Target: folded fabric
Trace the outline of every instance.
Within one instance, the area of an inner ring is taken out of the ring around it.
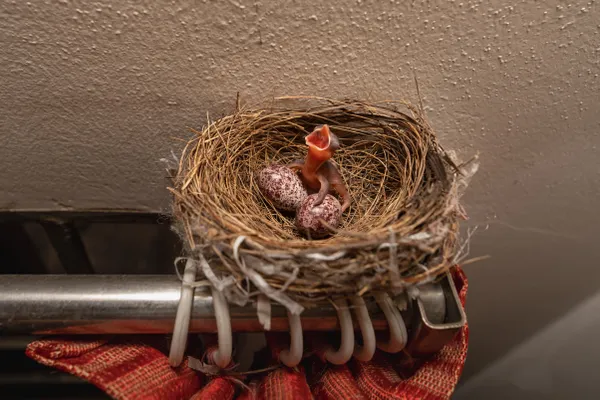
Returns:
[[[457,334],[438,354],[422,363],[411,376],[406,376],[407,359],[403,353],[387,354],[378,350],[370,362],[361,362],[353,358],[346,365],[336,366],[324,361],[322,354],[328,338],[321,334],[306,333],[305,340],[311,352],[296,369],[276,365],[277,354],[288,345],[287,334],[267,333],[267,351],[257,354],[252,370],[263,368],[264,372],[244,375],[202,373],[189,367],[187,359],[177,368],[170,367],[168,360],[169,337],[152,335],[87,337],[55,337],[34,341],[27,346],[26,354],[38,362],[81,378],[95,385],[113,398],[122,400],[145,399],[180,400],[215,399],[222,400],[235,399],[422,399],[441,400],[450,398],[462,372],[467,353],[468,341],[468,325],[465,325]],[[216,340],[215,335],[203,335],[205,351],[196,337],[191,335],[187,349],[199,349],[203,354],[189,353],[211,366]],[[453,275],[463,307],[465,305],[468,283],[463,271],[458,268]]]

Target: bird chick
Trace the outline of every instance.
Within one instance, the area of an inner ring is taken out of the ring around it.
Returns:
[[[312,205],[313,208],[320,205],[332,189],[338,193],[342,199],[342,214],[350,205],[350,196],[342,177],[338,169],[331,159],[340,146],[337,136],[331,132],[328,125],[322,125],[315,128],[312,133],[305,137],[305,142],[309,148],[305,159],[296,160],[287,166],[294,170],[299,170],[301,179],[310,193],[318,193],[317,198]]]

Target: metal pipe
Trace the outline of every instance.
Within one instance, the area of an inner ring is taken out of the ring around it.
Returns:
[[[41,335],[62,334],[102,334],[106,333],[123,334],[164,334],[172,332],[182,284],[177,277],[168,275],[0,275],[0,335],[13,334]],[[196,288],[189,332],[216,332],[216,324],[210,291],[205,288]],[[306,331],[340,330],[336,310],[331,306],[316,309],[306,310],[302,315],[302,327]],[[251,304],[243,307],[231,305],[230,311],[233,332],[260,332],[264,330],[256,317],[256,309]],[[289,331],[289,323],[286,311],[283,307],[273,304],[271,331]],[[387,322],[382,312],[373,301],[368,306],[375,330],[387,330]],[[354,327],[358,329],[358,323],[354,320]]]

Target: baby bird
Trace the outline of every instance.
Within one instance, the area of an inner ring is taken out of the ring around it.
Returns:
[[[304,160],[296,160],[287,166],[294,170],[300,170],[300,176],[302,181],[308,190],[313,193],[318,193],[317,198],[312,206],[313,208],[321,204],[331,189],[335,190],[342,199],[342,214],[350,205],[350,196],[339,171],[331,159],[340,146],[337,136],[330,131],[327,124],[317,127],[305,138],[305,142],[308,146],[308,151]]]

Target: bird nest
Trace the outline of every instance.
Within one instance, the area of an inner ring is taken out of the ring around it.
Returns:
[[[420,110],[404,102],[371,103],[362,101],[340,101],[318,98],[285,98],[262,108],[237,107],[234,113],[209,123],[186,144],[172,186],[174,227],[185,243],[186,258],[196,261],[202,277],[224,293],[230,302],[240,304],[268,298],[287,307],[293,313],[328,303],[337,296],[362,296],[378,291],[397,292],[434,280],[456,265],[462,246],[458,238],[459,221],[465,216],[459,201],[468,179],[474,170],[472,161],[459,165],[440,145]],[[256,175],[259,170],[274,163],[286,164],[306,155],[305,138],[315,127],[326,123],[337,136],[341,145],[333,158],[351,195],[351,205],[342,215],[340,223],[328,237],[318,240],[308,238],[299,233],[292,216],[275,208],[258,188]]]

